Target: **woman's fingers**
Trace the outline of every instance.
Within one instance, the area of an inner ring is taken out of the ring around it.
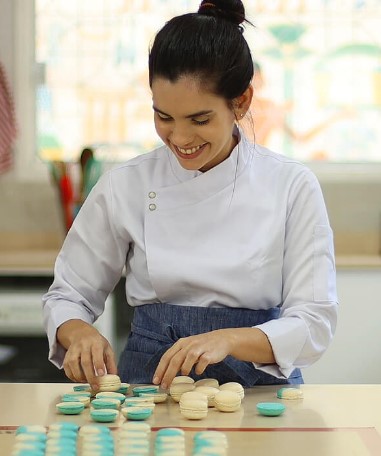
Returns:
[[[109,344],[105,352],[105,359],[104,359],[106,367],[108,373],[113,374],[117,374],[117,367],[115,359],[114,353]]]
[[[184,375],[188,375],[194,367],[197,375],[201,375],[205,370],[209,364],[217,363],[223,360],[229,353],[230,348],[223,331],[217,330],[211,332],[185,338],[179,340],[169,349],[165,352],[160,361],[154,375],[153,384],[161,384],[162,388],[167,388],[171,383],[176,375],[180,372]]]
[[[98,384],[97,377],[103,375],[107,372],[117,374],[117,369],[113,351],[107,340],[97,332],[88,337],[78,338],[77,342],[72,343],[67,352],[64,361],[64,367],[65,373],[69,379],[78,382],[88,382],[94,390],[98,390]]]

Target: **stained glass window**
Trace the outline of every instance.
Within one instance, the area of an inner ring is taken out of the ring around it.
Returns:
[[[253,122],[246,121],[243,126],[252,139],[277,151],[304,161],[319,160],[338,162],[381,162],[381,35],[379,31],[381,20],[381,0],[246,0],[245,4],[248,17],[256,27],[246,26],[245,34],[258,67],[254,82],[255,94],[251,110]],[[42,70],[36,93],[37,106],[36,121],[39,155],[44,160],[76,161],[83,147],[91,146],[96,149],[98,158],[110,162],[121,161],[150,150],[160,143],[154,130],[151,98],[147,72],[147,51],[156,31],[172,16],[196,10],[200,0],[35,0],[36,60]]]

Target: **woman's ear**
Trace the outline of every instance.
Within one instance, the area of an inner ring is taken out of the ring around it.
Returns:
[[[243,93],[243,94],[235,99],[233,104],[234,108],[234,113],[237,120],[238,120],[242,119],[250,107],[253,96],[253,88],[251,84],[247,87],[247,88]]]

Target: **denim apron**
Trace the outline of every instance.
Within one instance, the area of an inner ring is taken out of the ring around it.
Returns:
[[[230,328],[251,327],[279,317],[280,310],[278,307],[266,310],[255,310],[234,308],[211,308],[162,304],[149,304],[136,307],[129,337],[125,348],[120,357],[118,369],[122,381],[135,384],[152,383],[153,375],[162,356],[178,339],[219,329]],[[190,376],[196,380],[204,378],[216,378],[221,384],[228,382],[238,382],[245,387],[257,385],[286,384],[297,384],[304,383],[299,369],[295,369],[288,379],[280,379],[255,368],[251,362],[240,361],[231,356],[227,356],[222,362],[208,366],[202,375],[196,375],[193,369]]]

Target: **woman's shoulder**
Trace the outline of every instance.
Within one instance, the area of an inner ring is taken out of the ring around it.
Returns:
[[[283,173],[289,175],[309,175],[314,176],[312,170],[304,163],[298,160],[276,152],[265,147],[260,145],[254,145],[254,153],[255,163],[257,167],[261,167],[266,168],[275,172]]]

